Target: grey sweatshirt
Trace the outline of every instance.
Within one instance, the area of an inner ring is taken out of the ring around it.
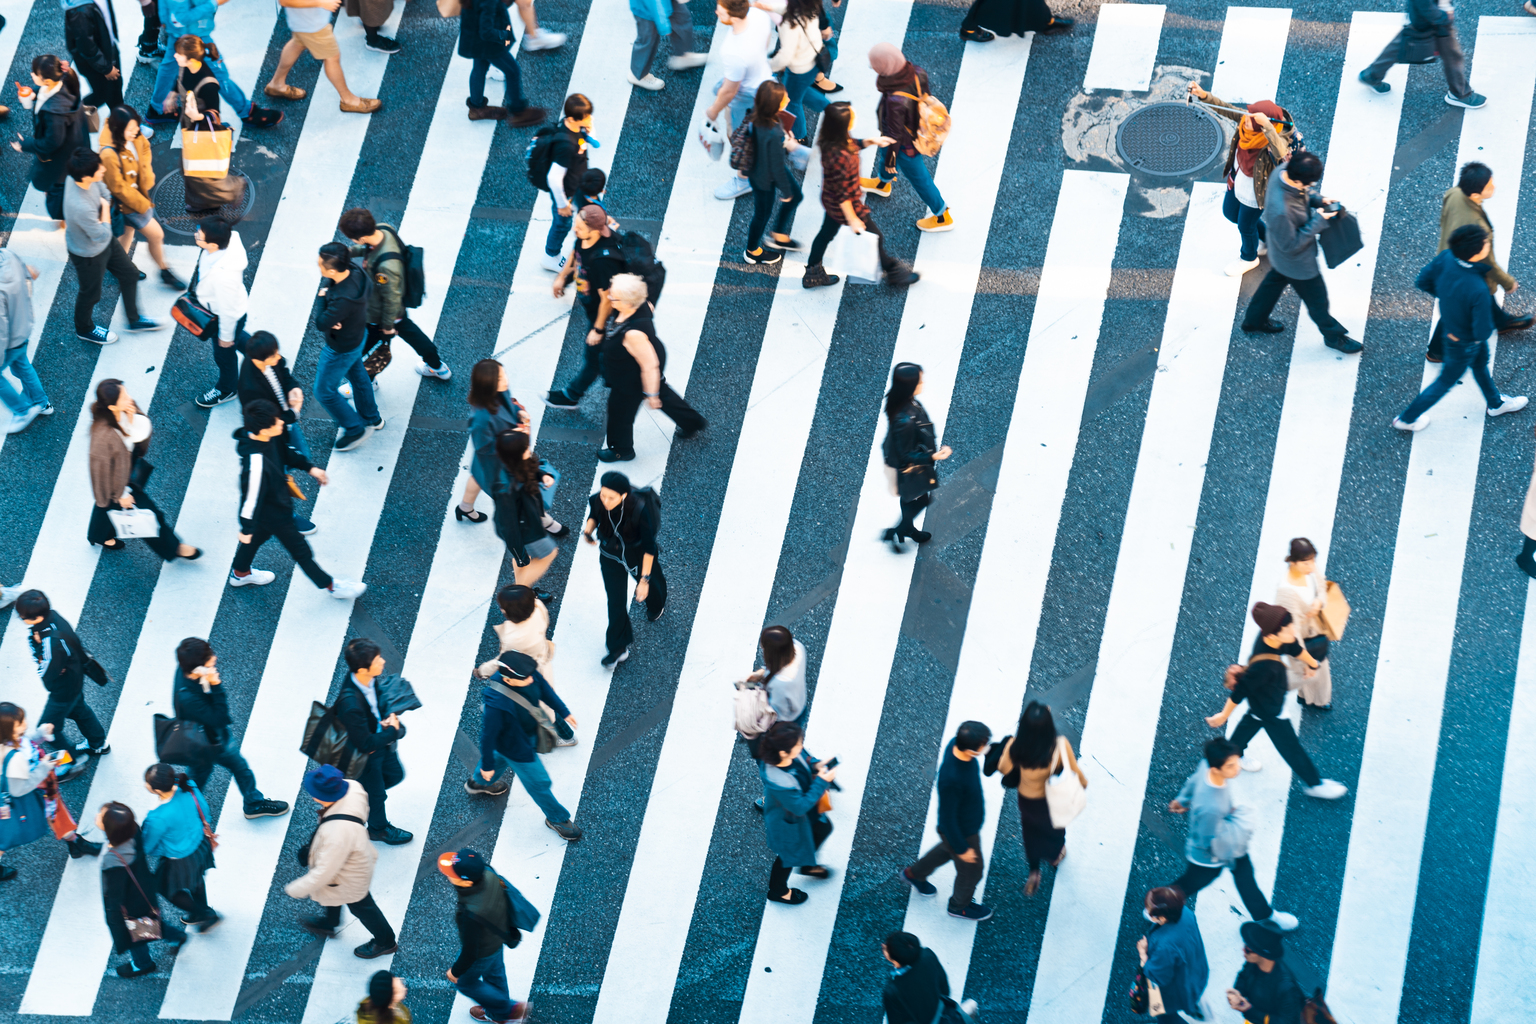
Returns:
[[[100,200],[111,200],[111,194],[103,182],[95,182],[87,189],[82,189],[74,178],[66,178],[64,185],[64,199],[63,206],[66,224],[66,248],[70,254],[86,257],[98,256],[112,239],[111,224],[100,222]]]
[[[0,249],[0,352],[27,345],[33,324],[33,317],[29,284],[31,280],[24,261],[10,248]]]
[[[1224,863],[1211,852],[1211,844],[1219,824],[1234,812],[1240,821],[1244,818],[1245,809],[1239,802],[1234,791],[1235,779],[1226,780],[1224,785],[1219,787],[1212,785],[1209,779],[1209,766],[1202,760],[1181,790],[1176,799],[1187,808],[1188,826],[1185,856],[1191,863],[1208,866],[1216,866]]]
[[[1328,223],[1314,206],[1320,199],[1285,182],[1280,173],[1288,167],[1288,163],[1281,165],[1271,177],[1267,189],[1262,217],[1266,230],[1269,261],[1274,270],[1288,278],[1309,279],[1319,276],[1317,236]]]

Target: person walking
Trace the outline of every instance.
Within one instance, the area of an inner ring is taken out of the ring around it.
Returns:
[[[170,268],[164,253],[164,229],[156,218],[156,211],[151,196],[156,180],[152,164],[152,152],[137,111],[121,104],[114,108],[106,119],[99,137],[99,155],[105,168],[104,183],[117,205],[125,226],[118,239],[125,252],[131,253],[136,230],[143,233],[151,257],[159,268],[161,282],[176,290],[185,290],[186,284]]]
[[[629,614],[628,580],[632,577],[637,581],[633,599],[645,602],[648,621],[654,622],[663,614],[666,602],[666,579],[660,566],[657,539],[660,523],[660,499],[648,488],[636,493],[626,475],[612,471],[602,474],[599,491],[589,500],[589,514],[583,528],[583,540],[599,546],[599,564],[607,596],[608,622],[605,640],[607,652],[600,663],[607,668],[627,660],[634,633]]]
[[[888,253],[883,243],[883,235],[863,201],[858,152],[869,145],[890,146],[895,141],[884,136],[862,139],[850,136],[856,120],[851,104],[839,100],[828,105],[820,120],[818,136],[823,172],[821,200],[825,218],[812,243],[802,284],[806,288],[835,285],[840,277],[826,273],[823,263],[825,253],[835,235],[845,225],[855,234],[872,233],[877,240],[879,260],[887,285],[906,288],[921,277],[905,263]]]
[[[88,662],[96,673],[101,668],[87,653],[70,623],[55,611],[43,591],[31,589],[22,592],[13,602],[16,615],[28,629],[28,639],[34,663],[48,696],[39,720],[39,731],[51,738],[49,744],[53,750],[69,749],[74,755],[76,767],[71,774],[83,771],[91,756],[102,756],[110,752],[105,730],[84,698],[83,691]],[[70,746],[65,739],[64,721],[72,720],[84,739]]]
[[[160,40],[163,28],[156,0],[140,3],[143,26],[141,33],[136,42],[138,48],[137,63],[149,67],[157,67],[164,56],[165,49]]]
[[[208,905],[204,874],[215,865],[211,840],[212,830],[208,806],[200,791],[185,773],[168,764],[156,763],[147,769],[144,776],[145,787],[159,799],[159,805],[146,814],[143,821],[141,851],[144,857],[160,857],[155,873],[158,890],[169,902],[186,912],[181,921],[201,933],[213,929],[223,918]]]
[[[1497,330],[1492,312],[1496,307],[1485,281],[1490,269],[1486,261],[1492,250],[1491,236],[1476,224],[1466,224],[1452,232],[1449,250],[1442,252],[1420,271],[1415,285],[1439,299],[1441,331],[1444,338],[1444,358],[1439,375],[1391,423],[1400,430],[1416,432],[1430,425],[1424,414],[1456,385],[1469,368],[1484,398],[1489,418],[1520,411],[1529,403],[1526,396],[1503,396],[1493,381],[1488,366],[1492,358],[1489,343]]]
[[[950,1006],[950,988],[946,972],[934,952],[923,946],[917,936],[902,930],[887,935],[882,945],[882,954],[892,968],[882,993],[882,1003],[888,1024],[928,1024],[936,1020],[951,1020],[948,1016],[940,1017],[941,1007]],[[976,1005],[967,999],[962,1005],[969,1019],[974,1019]]]
[[[670,417],[677,426],[677,439],[687,440],[706,428],[708,422],[665,382],[666,352],[654,325],[654,307],[649,302],[646,280],[632,273],[614,275],[607,295],[615,314],[608,319],[600,354],[602,374],[610,389],[607,407],[606,430],[607,446],[597,453],[598,460],[608,463],[633,460],[636,456],[634,445],[634,420],[642,402]]]
[[[0,802],[8,811],[0,826],[0,855],[45,837],[52,825],[52,834],[67,845],[71,859],[100,855],[101,844],[88,841],[81,837],[58,789],[57,769],[68,755],[62,751],[48,752],[47,745],[53,735],[52,725],[28,731],[25,710],[9,702],[0,703],[0,760],[0,785],[4,786]],[[17,878],[17,868],[0,864],[0,882]]]
[[[242,239],[229,223],[219,216],[209,216],[200,221],[193,239],[201,250],[190,287],[191,292],[217,317],[217,331],[210,337],[212,355],[218,374],[215,384],[195,399],[197,406],[209,408],[235,398],[238,392],[239,372],[238,353],[245,353],[250,337],[245,330],[249,306],[249,295],[243,280],[249,260]]]
[[[109,112],[124,104],[124,77],[121,71],[117,20],[110,0],[64,0],[64,35],[71,62],[78,74],[83,74],[92,89],[83,100],[84,105],[104,108]]]
[[[389,0],[346,0],[345,13],[349,16],[358,19],[364,27],[365,35],[365,45],[368,49],[388,55],[400,52],[403,46],[396,40],[382,35],[382,29],[393,11],[393,3]]]
[[[1271,267],[1251,299],[1239,327],[1246,333],[1281,333],[1286,327],[1269,316],[1288,285],[1296,291],[1329,347],[1346,354],[1360,353],[1364,345],[1348,336],[1347,328],[1331,316],[1326,286],[1319,271],[1317,237],[1339,210],[1331,199],[1317,197],[1312,191],[1323,175],[1323,162],[1310,151],[1299,151],[1278,168],[1278,182],[1272,174],[1267,186],[1263,216]]]
[[[529,434],[518,430],[505,430],[496,436],[495,451],[505,473],[497,479],[498,488],[493,494],[495,505],[495,530],[514,558],[514,579],[521,586],[533,587],[542,577],[558,554],[558,544],[544,526],[545,515],[540,487],[541,481],[549,482],[531,446]],[[538,599],[548,604],[555,599],[548,591],[535,590]]]
[[[1301,1024],[1306,999],[1289,966],[1284,963],[1284,935],[1258,922],[1245,922],[1240,927],[1244,964],[1226,995],[1229,1006],[1242,1015],[1245,1021],[1263,1021],[1267,1024]]]
[[[354,243],[350,250],[351,256],[362,258],[365,273],[372,281],[367,300],[367,348],[371,350],[378,343],[388,344],[396,337],[402,338],[424,360],[414,368],[419,375],[445,381],[451,379],[452,371],[442,359],[433,341],[409,317],[405,303],[407,262],[409,255],[395,228],[388,224],[377,223],[369,211],[361,208],[354,208],[343,213],[339,226],[340,233]]]
[[[446,974],[457,990],[474,1002],[469,1011],[474,1020],[501,1024],[528,1020],[532,1006],[528,1001],[515,1002],[511,1000],[502,949],[519,945],[522,936],[510,914],[511,903],[506,884],[475,850],[466,848],[441,854],[437,861],[440,872],[455,886],[456,901],[455,920],[461,947],[457,958]]]
[[[990,42],[998,35],[1023,35],[1027,32],[1033,32],[1037,35],[1054,35],[1070,32],[1075,23],[1073,18],[1054,16],[1045,0],[974,0],[960,25],[959,34],[963,41]]]
[[[384,673],[386,663],[378,644],[361,636],[348,642],[342,651],[349,672],[342,682],[332,707],[336,719],[345,730],[351,750],[367,756],[366,764],[358,779],[368,796],[369,813],[367,821],[369,839],[395,846],[408,844],[414,835],[389,823],[386,810],[387,791],[404,780],[404,772],[396,746],[407,731],[374,682]]]
[[[64,201],[68,158],[87,143],[87,131],[78,76],[68,64],[52,54],[43,54],[32,60],[31,75],[37,89],[18,84],[18,99],[21,106],[33,113],[33,138],[11,142],[13,150],[30,154],[33,159],[29,174],[30,185],[45,194],[46,213],[56,221],[65,221]]]
[[[524,408],[510,393],[510,385],[503,366],[498,360],[487,358],[476,363],[471,371],[468,401],[470,406],[469,429],[472,452],[470,472],[461,501],[455,508],[455,520],[481,524],[491,517],[474,509],[476,498],[483,492],[493,495],[505,486],[499,479],[506,473],[496,453],[496,437],[504,431],[527,430],[528,414]]]
[[[715,8],[717,19],[731,30],[722,43],[720,66],[723,78],[715,85],[715,97],[704,113],[705,121],[714,125],[723,138],[730,139],[735,128],[745,121],[754,103],[757,87],[773,76],[767,56],[774,36],[774,19],[749,0],[717,0]],[[752,187],[746,175],[737,170],[713,193],[717,199],[730,201],[748,193]]]
[[[1267,250],[1262,214],[1269,180],[1278,166],[1287,162],[1300,137],[1289,112],[1268,100],[1250,103],[1243,110],[1190,82],[1188,93],[1215,112],[1237,123],[1223,171],[1227,186],[1223,202],[1223,215],[1238,227],[1241,242],[1239,258],[1224,269],[1227,276],[1241,276],[1259,265],[1259,256]]]
[[[804,645],[793,636],[788,628],[781,624],[765,627],[760,634],[759,645],[762,652],[763,666],[748,675],[748,681],[764,683],[768,702],[778,721],[796,722],[804,711],[807,701],[806,676],[807,656]],[[749,744],[749,748],[754,748],[759,739],[755,738]],[[750,749],[755,759],[757,754],[756,749]]]
[[[881,447],[889,484],[900,503],[901,519],[897,526],[885,530],[882,537],[896,553],[902,553],[901,540],[910,539],[922,545],[931,539],[931,533],[916,529],[915,517],[930,504],[932,491],[939,486],[935,463],[949,458],[953,451],[948,445],[938,446],[934,425],[917,397],[923,390],[922,366],[904,361],[893,368],[892,383],[884,404],[888,431]]]
[[[1055,869],[1064,858],[1066,830],[1053,825],[1045,790],[1051,778],[1069,768],[1077,777],[1079,783],[1085,790],[1089,782],[1077,762],[1070,740],[1058,734],[1050,707],[1032,699],[1020,716],[1016,734],[992,745],[998,756],[987,755],[983,769],[987,776],[1001,770],[1003,788],[1016,790],[1023,844],[1029,873],[1023,892],[1030,897],[1038,891],[1041,881],[1040,863],[1047,862]]]
[[[377,857],[365,823],[369,813],[368,797],[361,783],[347,779],[337,768],[322,764],[305,775],[302,787],[321,808],[318,824],[300,853],[308,872],[284,886],[286,894],[295,899],[312,899],[323,908],[321,914],[300,919],[300,926],[323,938],[334,938],[340,927],[341,906],[346,905],[371,935],[370,940],[354,948],[354,955],[361,959],[372,959],[393,953],[398,949],[396,934],[369,891]]]
[[[1288,692],[1288,675],[1281,658],[1285,655],[1303,662],[1303,675],[1311,680],[1319,664],[1297,639],[1290,613],[1281,606],[1261,602],[1254,604],[1251,614],[1261,633],[1246,666],[1231,665],[1225,673],[1224,685],[1230,692],[1222,711],[1205,719],[1210,728],[1223,728],[1240,703],[1247,702],[1248,711],[1230,737],[1240,756],[1261,728],[1268,734],[1275,747],[1301,781],[1306,795],[1331,801],[1347,794],[1347,787],[1333,780],[1322,778],[1302,746],[1290,721],[1283,717],[1283,705]],[[1258,771],[1263,766],[1253,758],[1243,757],[1243,770]]]
[[[889,198],[898,172],[907,178],[932,214],[915,222],[921,232],[953,231],[954,219],[935,185],[924,156],[916,149],[916,137],[921,124],[919,101],[931,92],[927,72],[911,62],[892,43],[878,43],[869,51],[869,63],[877,75],[879,126],[882,135],[892,141],[882,147],[875,160],[877,180],[861,179],[860,186],[867,193]]]
[[[153,468],[144,457],[152,430],[150,419],[142,414],[120,380],[108,379],[98,383],[91,413],[89,468],[95,504],[88,524],[87,541],[109,551],[122,551],[126,545],[108,511],[151,511],[158,525],[158,535],[143,538],[152,551],[167,562],[180,558],[196,561],[202,550],[180,541],[164,515],[147,493],[146,485]]]
[[[582,205],[579,196],[582,178],[587,169],[589,133],[593,123],[593,104],[583,93],[572,93],[564,100],[562,121],[551,129],[540,129],[551,137],[547,147],[548,163],[538,187],[551,195],[552,224],[546,236],[544,253],[541,263],[543,270],[559,273],[562,268],[562,251],[565,240],[571,229],[575,210]]]
[[[464,790],[472,796],[483,795],[497,797],[507,793],[511,784],[496,777],[509,767],[544,815],[546,826],[567,842],[578,842],[585,833],[574,823],[572,814],[553,796],[551,780],[519,715],[521,709],[515,697],[521,698],[514,686],[521,680],[530,679],[535,670],[533,659],[516,652],[507,652],[501,660],[501,668],[482,690],[483,712],[480,739],[481,760],[478,773],[472,772],[464,783]]]
[[[927,877],[944,863],[954,861],[956,878],[948,906],[949,916],[973,922],[986,921],[994,911],[972,899],[985,870],[979,833],[986,814],[977,757],[985,751],[990,741],[990,730],[982,722],[966,721],[961,724],[954,738],[946,744],[937,773],[938,829],[940,840],[917,861],[899,871],[900,877],[922,895],[933,896],[938,890]]]
[[[1394,36],[1371,65],[1359,73],[1358,79],[1378,93],[1390,92],[1390,85],[1383,80],[1386,73],[1397,63],[1424,63],[1438,55],[1443,68],[1448,87],[1444,100],[1448,105],[1476,110],[1487,104],[1487,98],[1471,90],[1466,72],[1464,55],[1457,36],[1454,12],[1450,0],[1405,0],[1404,5],[1409,23]]]
[[[1494,230],[1484,206],[1485,201],[1495,196],[1494,173],[1484,164],[1474,161],[1462,166],[1457,185],[1447,190],[1443,198],[1440,225],[1439,252],[1450,249],[1450,237],[1458,228],[1470,224],[1482,228],[1493,242]],[[1488,255],[1482,262],[1488,267],[1486,279],[1490,295],[1496,295],[1497,289],[1504,289],[1506,303],[1520,285],[1498,262],[1495,247],[1491,245]],[[1495,301],[1491,312],[1495,326],[1500,334],[1528,330],[1536,320],[1530,315],[1514,316]],[[1440,364],[1444,356],[1444,321],[1442,317],[1436,323],[1426,356],[1427,361]]]
[[[321,245],[317,260],[323,280],[319,294],[325,301],[314,322],[326,341],[317,364],[315,392],[321,404],[337,423],[341,431],[333,451],[352,451],[367,439],[370,429],[382,429],[385,421],[378,409],[372,382],[363,365],[364,341],[366,337],[369,282],[366,274],[352,261],[349,247],[337,241]],[[338,389],[344,380],[350,384],[355,409]]]
[[[1277,585],[1275,603],[1288,611],[1298,640],[1318,664],[1309,676],[1305,664],[1292,656],[1285,659],[1289,688],[1297,692],[1298,700],[1303,707],[1321,711],[1331,710],[1331,674],[1328,641],[1321,618],[1327,595],[1326,587],[1317,573],[1317,551],[1308,538],[1295,538],[1290,541],[1286,573]]]
[[[140,314],[137,302],[138,270],[122,247],[113,243],[110,193],[103,183],[105,169],[98,155],[90,149],[81,147],[69,156],[66,165],[70,182],[66,188],[63,203],[66,250],[80,280],[74,310],[74,326],[78,339],[100,345],[117,342],[117,333],[94,323],[94,309],[101,298],[104,275],[110,272],[118,282],[129,332],[157,330],[161,324]]]
[[[228,577],[230,586],[267,585],[277,578],[273,571],[251,568],[256,553],[266,541],[275,536],[313,583],[336,599],[353,599],[366,592],[366,584],[332,577],[316,563],[311,547],[295,525],[292,494],[285,466],[310,473],[322,486],[328,483],[328,476],[290,445],[281,442],[287,428],[275,404],[260,399],[246,407],[242,426],[234,432],[241,464],[238,548]]]
[[[542,729],[547,727],[555,731],[555,747],[576,745],[574,730],[578,724],[577,719],[539,671],[535,660],[529,655],[514,651],[506,651],[498,658],[496,671],[492,676],[493,684],[503,696],[515,696],[516,716],[537,750],[537,738]]]
[[[337,92],[342,112],[371,113],[379,110],[383,104],[379,98],[360,98],[348,88],[341,62],[340,50],[331,23],[331,16],[341,5],[341,0],[279,0],[291,34],[290,38],[280,51],[278,61],[271,78],[263,90],[267,96],[279,99],[302,100],[306,95],[306,90],[287,83],[287,77],[299,58],[306,50],[321,63],[325,75]]]
[[[770,68],[774,73],[783,75],[783,86],[787,99],[786,111],[793,119],[793,138],[802,144],[808,141],[807,111],[817,114],[828,105],[827,93],[813,86],[820,72],[818,59],[823,50],[827,50],[832,36],[832,28],[822,26],[823,7],[820,0],[788,0],[779,27],[779,49],[770,59]],[[822,58],[830,68],[830,60]]]
[[[1205,1006],[1203,994],[1209,981],[1209,964],[1195,914],[1185,912],[1185,894],[1176,887],[1156,887],[1149,890],[1144,898],[1143,916],[1153,924],[1153,929],[1137,941],[1137,948],[1144,975],[1150,986],[1157,986],[1163,1009],[1152,1018],[1159,1024],[1179,1024],[1187,1020],[1212,1020]]]
[[[402,1004],[409,990],[404,981],[387,970],[380,970],[370,977],[367,996],[359,1001],[355,1017],[355,1024],[412,1024],[412,1017],[408,1008]]]
[[[636,38],[633,42],[627,78],[631,85],[652,91],[663,89],[665,82],[649,71],[658,50],[663,31],[669,33],[672,56],[668,60],[668,67],[676,72],[702,66],[707,62],[708,53],[694,51],[695,44],[692,19],[687,5],[679,0],[629,0],[630,11],[636,22]]]
[[[54,408],[30,360],[28,351],[33,322],[31,283],[39,274],[9,247],[0,250],[0,399],[11,413],[11,421],[6,433],[14,434],[26,429],[38,416],[52,415]],[[9,371],[21,386],[20,392],[7,380],[4,371]]]
[[[160,0],[159,12],[169,39],[177,40],[190,35],[198,38],[203,45],[194,57],[199,67],[207,66],[217,79],[219,96],[224,99],[247,126],[260,128],[275,127],[285,117],[281,112],[255,105],[231,76],[212,36],[216,14],[221,3],[216,0]],[[184,64],[177,60],[177,47],[170,47],[161,61],[153,84],[148,108],[152,119],[158,111],[171,115],[175,109],[173,93]],[[216,111],[218,106],[204,106],[206,111]]]
[[[554,297],[563,298],[566,281],[574,279],[577,291],[576,300],[588,317],[591,327],[585,339],[582,367],[577,376],[562,388],[545,393],[542,397],[547,407],[560,411],[577,409],[581,399],[600,375],[601,347],[607,324],[613,312],[609,291],[614,277],[626,272],[626,264],[604,207],[593,203],[584,207],[574,223],[577,240],[570,259],[560,271],[552,287]]]
[[[265,400],[275,405],[286,428],[278,443],[290,445],[307,460],[312,458],[300,420],[304,397],[302,391],[290,372],[276,337],[267,331],[257,331],[245,340],[245,356],[237,380],[237,395],[241,408],[257,400]],[[316,532],[317,526],[295,507],[294,516],[295,525],[300,535],[309,536]]]
[[[129,925],[147,917],[158,920],[160,928],[159,940],[176,949],[187,941],[187,933],[166,919],[159,908],[157,882],[148,865],[148,857],[141,849],[141,832],[132,809],[122,803],[114,801],[102,805],[96,817],[96,825],[106,836],[107,848],[100,856],[102,901],[104,914],[115,952],[128,954],[129,960],[115,968],[118,976],[127,979],[154,973],[160,969],[147,948],[156,939],[138,938],[129,930]]]
[[[205,638],[187,637],[176,648],[177,669],[173,677],[172,701],[175,719],[200,724],[208,740],[215,748],[209,758],[190,765],[190,778],[197,790],[205,791],[214,766],[222,766],[229,772],[241,795],[246,819],[283,815],[289,811],[289,803],[265,798],[258,786],[253,772],[241,753],[238,741],[234,735],[226,691],[217,668],[217,656]]]
[[[749,225],[743,259],[747,264],[773,264],[782,261],[785,250],[798,250],[804,247],[789,234],[795,213],[804,195],[786,160],[786,150],[800,149],[799,143],[786,137],[778,115],[788,102],[784,87],[770,79],[759,86],[748,129],[754,135],[755,157],[748,176],[754,195],[754,212]],[[773,220],[772,246],[765,249],[761,243],[764,230],[768,227],[771,215]],[[775,205],[775,195],[781,196]]]
[[[789,888],[791,868],[797,868],[800,875],[821,879],[830,878],[830,869],[816,863],[816,852],[834,829],[824,810],[831,808],[826,793],[835,780],[837,770],[805,751],[803,730],[792,722],[779,721],[760,737],[758,766],[764,793],[763,819],[768,847],[776,856],[769,874],[767,901],[798,906],[809,898],[803,890]]]
[[[1189,815],[1185,852],[1186,867],[1182,876],[1171,885],[1191,897],[1215,880],[1225,870],[1229,870],[1242,901],[1254,921],[1267,921],[1279,930],[1293,930],[1299,924],[1295,915],[1274,910],[1255,882],[1253,865],[1246,851],[1251,834],[1250,809],[1237,798],[1234,782],[1243,770],[1240,748],[1233,742],[1219,736],[1204,743],[1204,758],[1168,807],[1173,813]]]
[[[472,61],[467,102],[469,120],[506,120],[513,128],[529,127],[543,121],[547,113],[544,108],[531,105],[523,93],[519,64],[509,50],[514,39],[508,12],[509,0],[466,0],[461,4],[458,54]],[[488,69],[494,66],[505,75],[504,103],[499,107],[490,106],[485,95],[485,80]]]
[[[514,583],[501,588],[496,597],[497,604],[505,618],[503,622],[492,627],[498,639],[498,656],[476,667],[475,673],[478,678],[487,680],[498,673],[501,658],[509,651],[520,652],[532,658],[539,673],[547,680],[552,676],[552,662],[557,647],[548,637],[550,620],[547,607],[536,595],[532,588]]]

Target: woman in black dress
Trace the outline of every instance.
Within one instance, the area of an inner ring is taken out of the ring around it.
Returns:
[[[883,537],[898,554],[903,551],[900,542],[908,538],[922,545],[932,538],[929,532],[916,530],[915,516],[930,503],[931,491],[938,487],[935,463],[950,458],[950,446],[937,446],[934,426],[917,397],[923,386],[923,370],[918,364],[903,361],[893,369],[891,386],[885,402],[888,430],[883,446],[884,460],[892,490],[900,498],[901,520],[897,526],[884,531]]]
[[[995,36],[1022,35],[1030,31],[1040,34],[1056,34],[1070,31],[1075,20],[1065,17],[1054,17],[1045,0],[974,0],[960,27],[960,35],[963,40],[981,42],[991,41]]]

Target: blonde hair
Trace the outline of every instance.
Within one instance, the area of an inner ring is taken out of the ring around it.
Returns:
[[[636,274],[623,273],[614,276],[611,280],[609,291],[610,300],[624,303],[627,305],[642,306],[648,298],[648,289],[645,280]]]

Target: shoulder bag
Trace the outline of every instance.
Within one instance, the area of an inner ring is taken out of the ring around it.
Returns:
[[[1046,787],[1046,799],[1053,828],[1064,828],[1082,812],[1086,805],[1086,792],[1075,772],[1064,771],[1048,780]],[[1065,766],[1066,760],[1061,749],[1066,738],[1058,737],[1056,755],[1052,763],[1058,758]]]
[[[120,911],[123,915],[124,923],[133,944],[155,941],[162,938],[162,922],[155,910],[155,901],[149,898],[133,872],[131,867],[114,848],[112,851],[124,868],[133,884],[139,891],[145,902],[151,909],[150,913],[141,917],[130,917],[124,908],[120,906]]]
[[[152,716],[157,757],[164,763],[179,765],[191,765],[211,762],[221,747],[209,739],[205,727],[202,723],[180,718],[171,718],[158,713]]]
[[[535,737],[535,749],[538,754],[545,754],[555,749],[558,737],[554,727],[554,716],[542,703],[535,705],[516,692],[516,688],[510,686],[498,679],[494,679],[489,683],[496,690],[516,703],[531,716],[536,726]]]
[[[319,828],[329,821],[342,821],[355,823],[367,827],[366,821],[353,815],[336,814],[322,817],[306,842],[297,850],[295,855],[300,867],[308,868],[312,844],[318,833]]]
[[[214,831],[205,813],[197,790],[194,785],[192,793],[195,808],[202,824],[203,833],[210,846],[210,851],[218,850],[219,842],[219,836]]]
[[[173,319],[195,337],[202,339],[210,339],[218,334],[218,316],[197,298],[196,289],[200,276],[200,253],[187,291],[174,302],[171,312]]]
[[[0,851],[13,849],[41,838],[52,830],[46,818],[42,789],[35,789],[20,797],[11,797],[8,770],[9,761],[20,751],[12,748],[0,764]]]

